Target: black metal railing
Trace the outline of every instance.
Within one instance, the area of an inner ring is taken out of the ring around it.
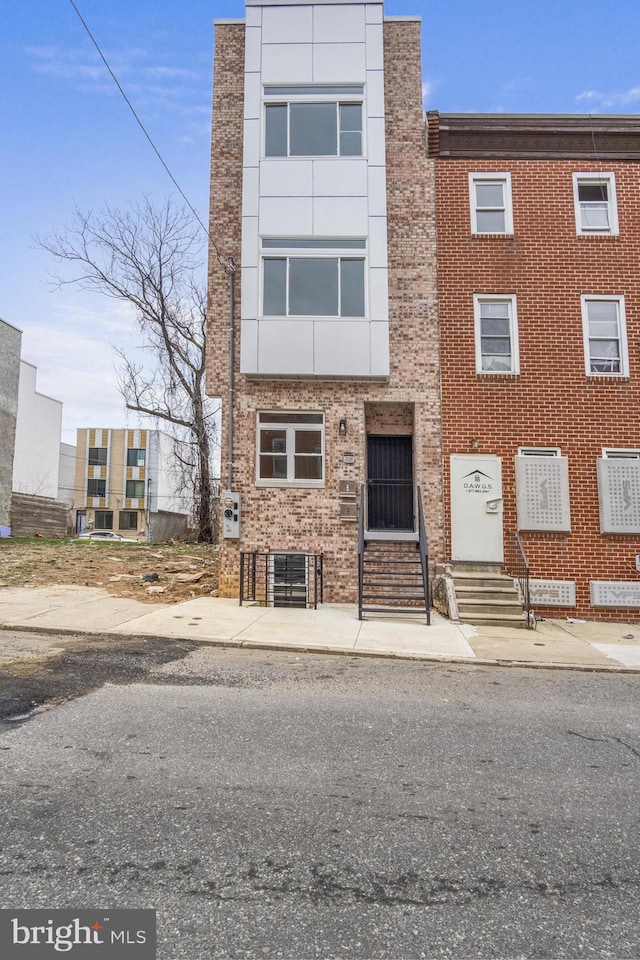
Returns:
[[[523,607],[526,616],[527,628],[535,627],[535,618],[532,611],[530,589],[530,573],[528,560],[525,553],[524,544],[519,532],[509,534],[507,541],[507,557],[505,566],[507,574],[518,580]]]
[[[420,552],[426,609],[427,625],[431,624],[430,610],[431,606],[430,597],[428,546],[424,516],[423,503],[421,488],[419,485],[417,489],[418,513],[418,548]]]
[[[323,555],[303,553],[243,551],[240,555],[240,605],[247,601],[267,606],[286,607],[317,608],[317,604],[323,602]]]
[[[365,504],[364,485],[360,486],[360,500],[358,510],[358,616],[359,620],[363,620],[363,598],[364,576],[364,551],[365,547],[364,530],[364,518]]]

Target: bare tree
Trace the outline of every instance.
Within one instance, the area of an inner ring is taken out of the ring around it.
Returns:
[[[160,207],[147,200],[124,212],[109,207],[101,214],[75,212],[71,224],[61,232],[39,240],[39,244],[59,260],[75,265],[75,275],[70,278],[56,276],[58,284],[75,284],[85,290],[98,292],[133,305],[143,344],[149,349],[150,363],[135,363],[122,348],[116,350],[120,357],[119,386],[127,408],[163,421],[182,444],[177,456],[183,470],[191,474],[195,498],[199,541],[212,543],[214,532],[212,497],[212,445],[215,438],[215,407],[205,394],[206,301],[204,283],[200,281],[205,257],[205,239],[191,213],[168,200]]]

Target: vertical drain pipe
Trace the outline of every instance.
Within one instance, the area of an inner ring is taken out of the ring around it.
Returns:
[[[235,306],[235,266],[233,258],[229,256],[227,262],[227,269],[230,280],[230,313],[229,336],[229,375],[228,398],[228,419],[227,485],[227,491],[233,491],[233,455],[234,445],[233,441],[234,419],[234,376],[235,354],[235,322],[234,318]]]

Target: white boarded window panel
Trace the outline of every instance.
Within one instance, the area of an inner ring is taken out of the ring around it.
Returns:
[[[570,519],[568,467],[567,457],[533,456],[517,456],[515,460],[516,468],[516,492],[518,529],[534,531],[571,531]]]
[[[640,609],[640,582],[614,581],[590,581],[590,588],[591,607],[621,607],[636,609]]]
[[[562,581],[530,579],[530,592],[531,602],[536,605],[542,606],[574,607],[576,603],[576,581]]]
[[[599,502],[600,506],[600,529],[602,533],[614,533],[633,534],[640,533],[640,460],[622,458],[618,459],[607,458],[597,460]]]

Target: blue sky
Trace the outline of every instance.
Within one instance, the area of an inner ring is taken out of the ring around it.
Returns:
[[[112,344],[136,345],[130,314],[119,304],[66,287],[53,291],[48,277],[55,264],[33,239],[64,227],[76,206],[85,212],[109,205],[124,208],[144,195],[160,201],[176,192],[97,55],[69,0],[25,0],[11,5],[5,0],[0,45],[1,106],[0,179],[2,186],[2,228],[0,232],[0,316],[23,330],[23,357],[38,366],[38,390],[64,402],[64,440],[74,442],[76,426],[135,426],[136,418],[126,414],[116,389]],[[640,111],[639,0],[418,0],[386,0],[386,15],[420,15],[423,19],[424,107],[449,112],[636,113]],[[244,16],[242,0],[75,0],[79,8],[170,169],[203,219],[207,214],[213,27],[214,18]]]

